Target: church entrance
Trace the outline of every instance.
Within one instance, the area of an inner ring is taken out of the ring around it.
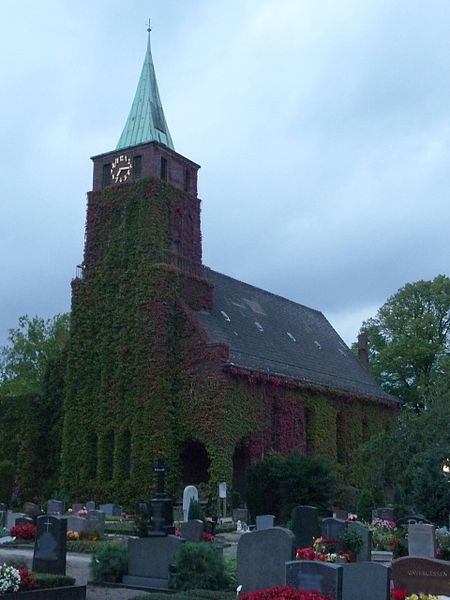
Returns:
[[[183,445],[181,451],[182,473],[183,486],[194,484],[196,485],[202,482],[207,483],[209,479],[208,471],[210,462],[206,448],[203,443],[193,440],[188,440]]]

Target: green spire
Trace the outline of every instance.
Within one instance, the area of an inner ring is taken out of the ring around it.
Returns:
[[[151,52],[150,37],[150,22],[148,28],[148,41],[146,54],[139,81],[134,100],[126,123],[117,145],[116,150],[148,142],[155,141],[165,145],[174,150],[173,143],[166,122],[159,94]]]

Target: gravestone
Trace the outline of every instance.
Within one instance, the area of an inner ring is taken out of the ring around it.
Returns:
[[[60,519],[47,515],[37,517],[37,531],[34,549],[32,570],[37,572],[59,574],[65,574],[66,568],[66,549],[67,523],[65,519]]]
[[[103,504],[99,506],[99,510],[106,514],[104,515],[111,516],[121,516],[122,512],[122,507],[118,505],[111,503],[107,503],[109,504]]]
[[[7,505],[4,503],[0,502],[0,512],[6,512],[7,510]]]
[[[9,529],[14,526],[15,526],[16,520],[18,518],[27,516],[23,513],[17,513],[13,511],[8,510],[6,516],[6,528]]]
[[[184,539],[189,542],[197,542],[201,541],[204,528],[203,521],[196,519],[192,519],[182,523],[180,527],[181,534]]]
[[[198,502],[198,491],[196,487],[192,485],[184,487],[183,496],[183,520],[188,522],[189,514],[189,508],[191,500]]]
[[[267,529],[274,527],[275,521],[275,516],[273,515],[260,515],[256,516],[256,527],[257,531]]]
[[[64,514],[65,510],[65,504],[63,501],[55,500],[52,499],[48,501],[47,508],[47,512],[49,515],[53,515]]]
[[[236,523],[241,520],[241,523],[245,523],[248,524],[250,520],[250,517],[248,509],[244,508],[236,508],[238,509],[233,509],[232,514],[233,521]]]
[[[351,531],[355,531],[361,538],[363,542],[363,545],[361,549],[356,558],[358,562],[371,560],[372,542],[372,532],[362,523],[358,521],[353,521],[348,523],[348,529]]]
[[[321,594],[330,596],[335,600],[342,600],[343,574],[343,566],[339,564],[316,561],[294,561],[286,563],[286,586],[303,591],[317,592]]]
[[[421,523],[430,524],[430,523],[431,522],[421,515],[411,515],[398,519],[396,523],[398,527],[408,527],[408,525],[413,524]]]
[[[340,536],[346,531],[348,526],[348,522],[339,519],[331,518],[326,518],[322,520],[322,538],[325,540],[339,540]]]
[[[419,557],[408,557],[410,556],[397,559],[392,562],[392,578],[395,589],[405,589],[408,595],[421,592],[426,594],[441,595],[450,595],[450,562],[427,558]]]
[[[291,514],[292,526],[292,530],[296,538],[296,548],[312,547],[313,541],[321,535],[321,531],[317,507],[310,506],[303,506],[301,505],[294,508]]]
[[[74,513],[76,513],[84,509],[84,505],[81,503],[75,503],[71,506],[73,514]]]
[[[165,493],[164,488],[165,476],[166,468],[164,462],[160,459],[154,468],[154,472],[157,476],[157,493],[150,503],[150,534],[157,535],[165,535],[174,533],[173,516],[173,505],[172,500],[169,495]]]
[[[73,515],[75,516],[71,516],[63,517],[67,524],[67,531],[75,532],[80,533],[88,533],[88,521],[84,518]]]
[[[372,510],[372,522],[374,519],[389,520],[391,521],[394,520],[394,509],[392,508],[386,507],[384,508],[379,508]]]
[[[88,523],[88,531],[90,535],[96,534],[100,537],[104,537],[105,523],[105,512],[98,510],[92,510],[87,513],[86,519]]]
[[[24,516],[20,516],[15,519],[15,526],[28,525],[34,525],[34,520],[32,517]]]
[[[34,518],[42,514],[40,507],[36,504],[32,502],[25,502],[23,508],[24,512],[28,515]]]
[[[85,506],[87,511],[91,511],[96,510],[96,506],[95,501],[88,501]]]
[[[177,536],[169,535],[167,536],[154,537],[135,539],[129,539],[128,544],[129,555],[128,566],[128,574],[122,578],[125,585],[147,588],[169,589],[169,585],[170,567],[176,563],[176,557],[179,547],[183,540]]]
[[[0,528],[2,528],[6,527],[6,523],[7,511],[1,510],[0,511]]]
[[[237,550],[237,582],[242,585],[242,592],[249,592],[276,586],[281,586],[285,584],[285,563],[293,558],[295,536],[290,530],[279,527],[274,528],[243,534],[239,540]]]
[[[386,565],[368,562],[352,563],[343,565],[343,582],[342,587],[343,591],[342,600],[390,600],[390,586],[391,568]]]
[[[417,524],[410,524],[408,527],[408,552],[409,556],[419,556],[431,558],[435,558],[436,554],[436,546],[435,525],[419,523]]]

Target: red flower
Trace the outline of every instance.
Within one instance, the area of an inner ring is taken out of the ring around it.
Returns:
[[[36,526],[32,524],[22,524],[24,525],[13,526],[10,530],[10,535],[20,540],[31,540],[35,538],[37,530]]]
[[[262,590],[255,592],[244,593],[239,596],[240,600],[332,600],[332,598],[318,593],[299,590],[287,587],[274,587],[274,588]]]
[[[39,587],[36,579],[33,573],[29,569],[25,568],[19,568],[19,572],[21,580],[20,587],[21,590],[30,590],[35,589]]]
[[[397,590],[392,591],[391,595],[391,599],[394,600],[405,600],[406,596],[406,591],[404,590],[399,589]]]

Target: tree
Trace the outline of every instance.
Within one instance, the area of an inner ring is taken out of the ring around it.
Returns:
[[[8,343],[0,352],[0,392],[5,395],[12,396],[27,394],[38,394],[42,392],[45,373],[49,364],[58,360],[68,339],[69,325],[69,314],[61,314],[47,320],[37,317],[30,318],[26,315],[19,318],[19,328],[9,330]]]
[[[444,372],[450,373],[449,363],[450,333],[450,279],[442,274],[431,281],[419,281],[407,284],[390,297],[378,311],[376,316],[364,322],[361,328],[361,333],[367,333],[369,344],[369,358],[370,372],[386,391],[402,399],[407,407],[417,410],[423,409],[426,392],[436,379]]]

